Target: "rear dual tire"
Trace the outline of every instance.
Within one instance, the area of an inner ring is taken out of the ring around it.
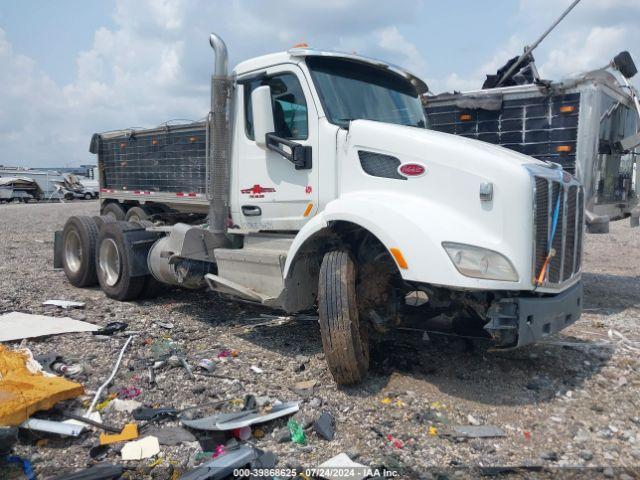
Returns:
[[[97,281],[95,262],[96,248],[99,232],[94,218],[87,216],[72,216],[66,222],[63,230],[62,239],[62,265],[69,282],[76,287],[85,287],[95,285]]]

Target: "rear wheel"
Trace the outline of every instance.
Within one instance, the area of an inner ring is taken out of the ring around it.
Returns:
[[[109,216],[116,220],[120,221],[125,219],[126,212],[123,207],[116,203],[108,203],[103,207],[101,211],[101,215],[105,216]]]
[[[123,301],[132,300],[139,297],[146,283],[146,276],[132,276],[131,268],[132,260],[129,256],[129,250],[126,244],[125,232],[134,229],[139,229],[139,225],[118,221],[103,224],[100,230],[96,251],[97,276],[101,288],[108,297]]]
[[[139,206],[134,206],[128,210],[125,216],[126,221],[136,222],[146,220],[148,220],[150,216],[147,209]]]
[[[66,222],[63,230],[62,241],[62,258],[63,268],[68,279],[71,284],[77,287],[85,287],[97,284],[97,279],[94,259],[95,255],[98,235],[98,228],[92,217],[84,216],[72,216]]]
[[[329,368],[337,384],[352,384],[357,383],[364,379],[369,367],[369,342],[366,322],[361,322],[358,312],[356,294],[356,281],[357,275],[356,266],[348,251],[344,250],[335,250],[325,254],[321,266],[319,278],[318,299],[320,324],[323,347]]]

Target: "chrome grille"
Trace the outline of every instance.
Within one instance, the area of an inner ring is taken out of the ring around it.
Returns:
[[[572,176],[568,182],[561,180],[561,170],[549,170],[542,175],[538,174],[542,169],[538,168],[532,178],[534,192],[534,214],[533,227],[534,231],[533,274],[534,284],[538,284],[538,280],[543,269],[548,255],[552,248],[555,253],[550,259],[547,272],[540,286],[557,286],[570,280],[579,273],[581,265],[583,220],[583,189]],[[558,218],[554,235],[553,233],[553,218],[558,205]],[[553,235],[552,242],[548,240]]]

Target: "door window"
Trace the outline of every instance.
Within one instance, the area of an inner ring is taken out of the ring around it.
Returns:
[[[246,134],[251,140],[255,140],[253,128],[251,94],[255,88],[265,85],[270,86],[274,118],[275,135],[290,140],[305,140],[308,136],[308,128],[307,105],[301,85],[296,75],[289,73],[283,73],[266,78],[255,80],[245,83],[244,88]]]

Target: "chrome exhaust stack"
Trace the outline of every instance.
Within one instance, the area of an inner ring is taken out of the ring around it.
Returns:
[[[228,73],[228,51],[225,43],[217,34],[210,33],[209,42],[215,53],[215,66],[211,81],[211,110],[208,117],[207,134],[207,189],[209,204],[208,225],[211,233],[223,235],[226,231],[229,205],[229,190],[231,159],[231,122],[230,108],[233,86],[231,78]]]

